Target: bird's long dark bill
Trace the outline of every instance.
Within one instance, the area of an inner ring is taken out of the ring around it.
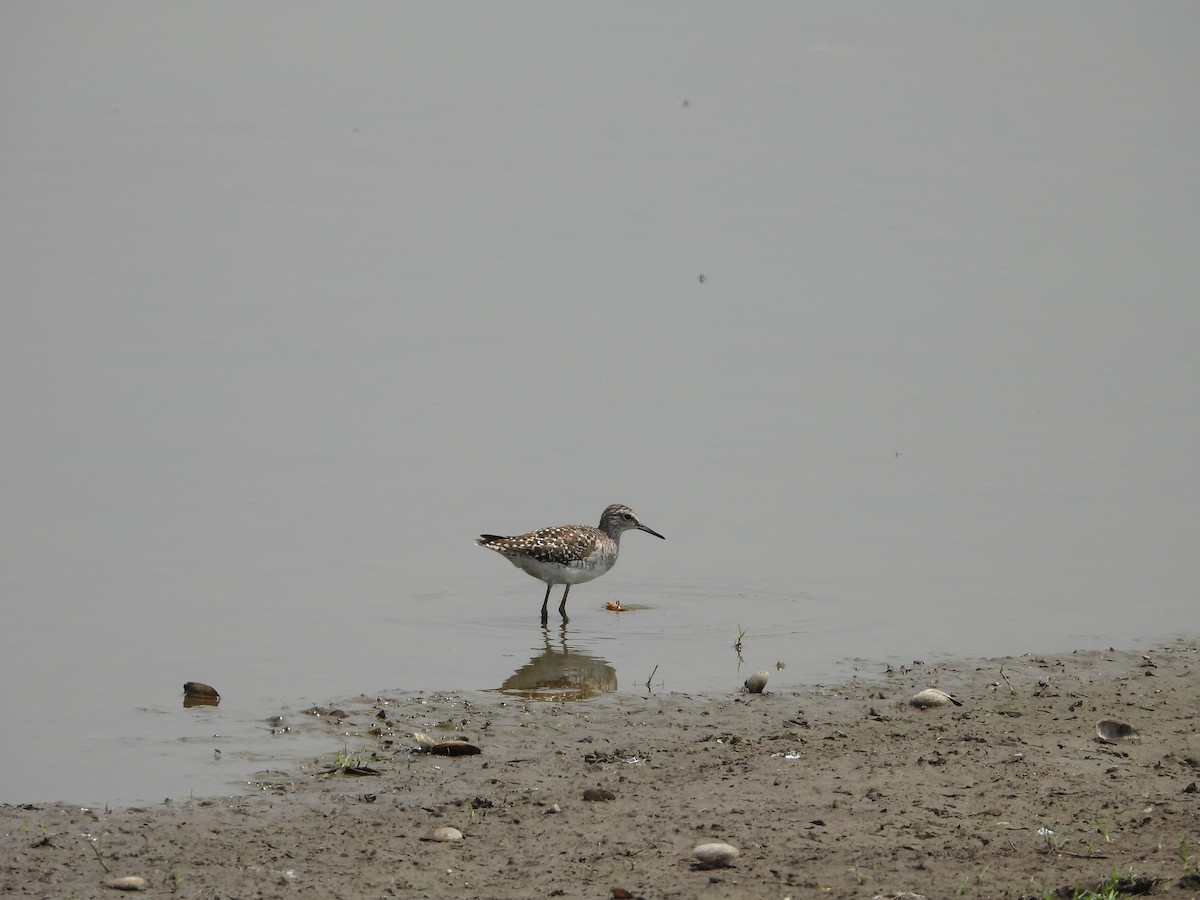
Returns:
[[[648,533],[665,540],[665,537],[652,529],[644,525],[639,524],[638,529]]]

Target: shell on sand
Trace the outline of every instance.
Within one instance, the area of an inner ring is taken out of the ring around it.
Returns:
[[[432,829],[422,836],[421,840],[444,842],[460,841],[464,838],[462,832],[455,828],[448,826],[439,826]]]
[[[909,703],[914,707],[922,709],[952,705],[961,706],[961,702],[945,692],[937,688],[928,688],[919,692],[910,699]]]
[[[769,671],[765,670],[760,670],[746,679],[744,683],[744,687],[747,692],[754,693],[762,693],[769,679]]]
[[[739,849],[729,844],[721,842],[713,842],[699,845],[693,849],[693,856],[700,867],[705,868],[718,868],[730,866],[739,855]]]
[[[1096,726],[1097,739],[1106,743],[1116,743],[1126,740],[1140,740],[1140,734],[1133,726],[1119,721],[1106,719],[1098,722]]]

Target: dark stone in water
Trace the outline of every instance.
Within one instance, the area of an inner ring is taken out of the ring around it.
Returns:
[[[207,684],[189,681],[184,684],[184,707],[188,708],[201,705],[212,706],[218,705],[220,701],[220,695],[216,690]]]

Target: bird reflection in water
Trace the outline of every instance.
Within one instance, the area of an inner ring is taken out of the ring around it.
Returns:
[[[584,653],[570,651],[567,644],[566,630],[565,626],[560,629],[557,648],[549,628],[542,627],[545,644],[544,649],[504,681],[497,692],[530,700],[541,700],[558,702],[585,700],[602,693],[615,692],[617,688],[616,670],[604,659]]]

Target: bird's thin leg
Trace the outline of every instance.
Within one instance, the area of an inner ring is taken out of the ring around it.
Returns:
[[[562,618],[565,620],[567,619],[566,608],[567,597],[571,586],[569,583],[565,585],[564,593],[559,608],[559,612]]]
[[[541,611],[541,621],[544,626],[548,620],[548,615],[547,610],[550,593],[552,587],[552,583],[547,583],[547,587]]]

